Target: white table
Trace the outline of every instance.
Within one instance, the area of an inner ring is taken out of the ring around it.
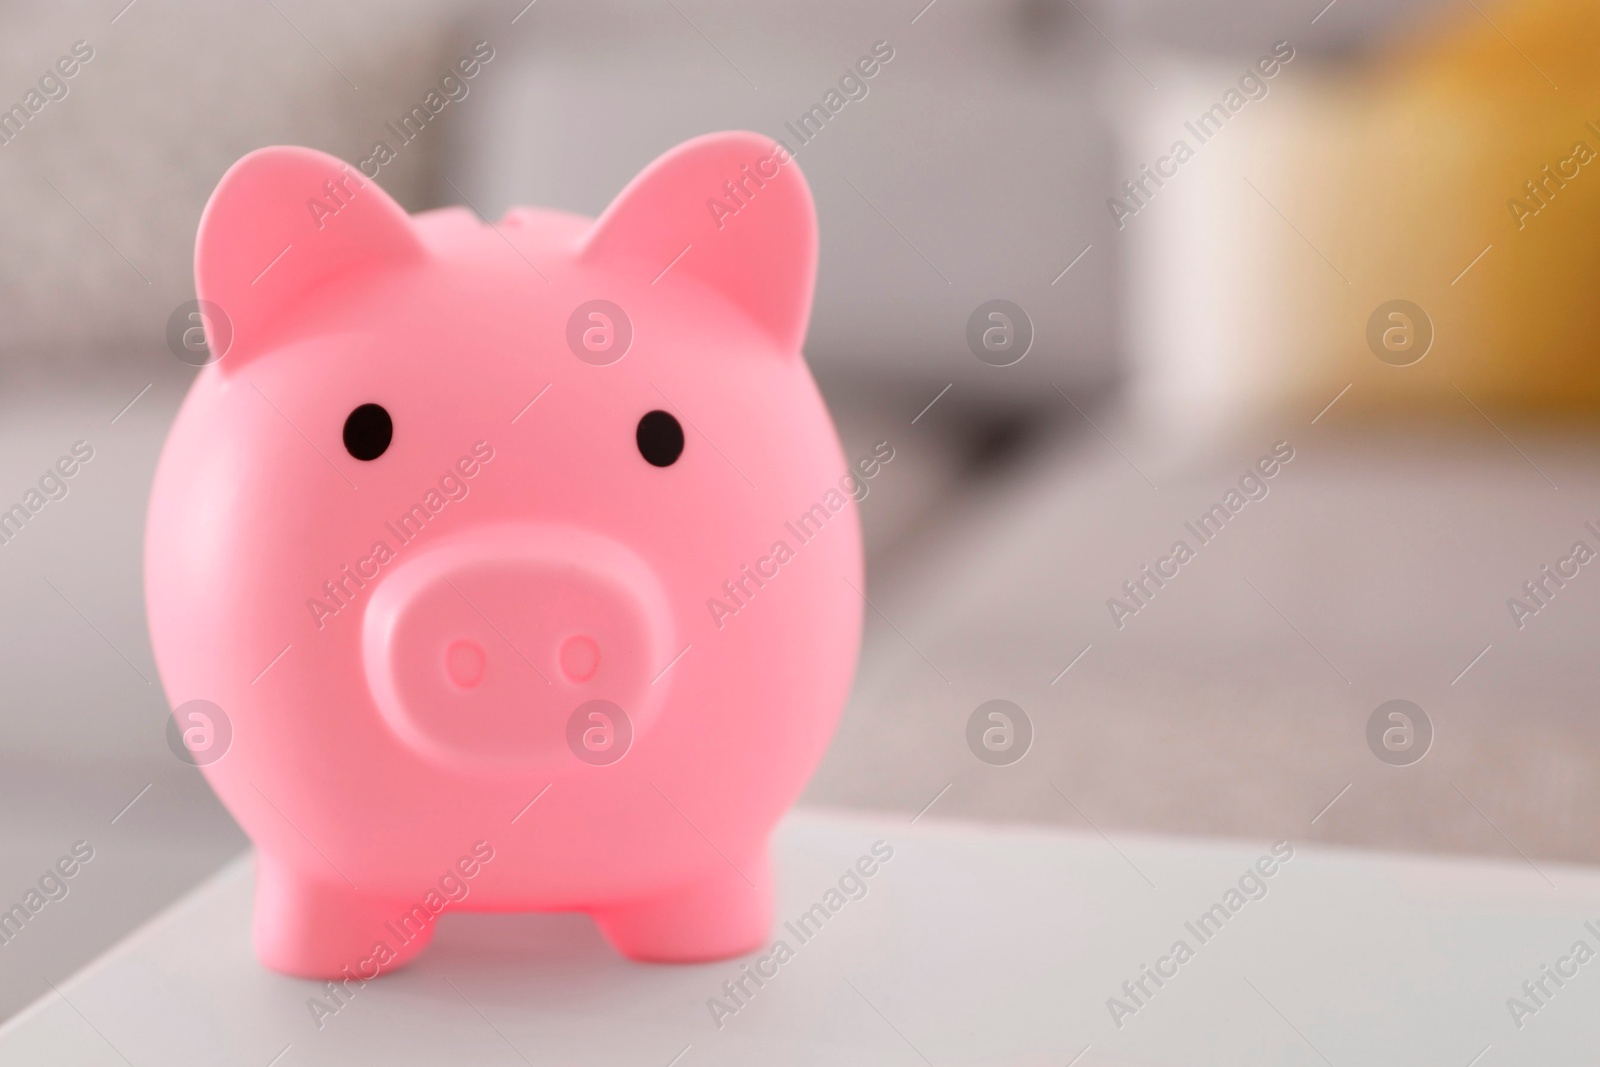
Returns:
[[[1184,926],[1214,904],[1271,845],[1097,835],[808,811],[794,814],[778,832],[779,920],[794,920],[881,838],[895,854],[806,944],[778,929],[795,953],[719,1030],[706,1003],[742,970],[737,962],[690,966],[639,965],[617,958],[583,916],[446,916],[432,946],[413,966],[363,987],[319,1029],[307,1002],[319,985],[263,971],[250,951],[251,859],[247,854],[0,1029],[0,1064],[289,1067],[314,1064],[563,1064],[698,1067],[705,1064],[1171,1065],[1592,1064],[1600,1047],[1600,958],[1588,963],[1517,1029],[1505,1001],[1582,939],[1599,950],[1600,871],[1562,866],[1391,856],[1302,846],[1204,945]],[[1106,1002],[1181,937],[1195,953],[1118,1029]]]

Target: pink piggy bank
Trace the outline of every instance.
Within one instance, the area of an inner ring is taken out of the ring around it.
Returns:
[[[196,762],[257,847],[254,943],[264,965],[297,976],[368,979],[415,956],[445,911],[583,910],[627,957],[671,962],[728,957],[765,944],[773,916],[768,836],[823,754],[850,686],[862,623],[862,551],[852,494],[885,454],[849,469],[802,352],[818,250],[810,189],[783,147],[755,134],[727,132],[683,143],[650,165],[597,220],[520,207],[492,227],[461,207],[409,216],[365,174],[311,149],[276,146],[247,155],[224,175],[201,220],[195,257],[199,308],[216,360],[199,373],[169,434],[154,481],[146,534],[147,615],[160,674]]]

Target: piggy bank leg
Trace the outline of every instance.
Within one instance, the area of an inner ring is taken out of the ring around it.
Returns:
[[[428,910],[408,902],[365,894],[339,878],[311,878],[263,852],[258,852],[253,938],[258,957],[265,966],[286,974],[321,979],[353,976],[368,979],[401,966],[418,954],[431,938],[435,922]]]
[[[591,909],[601,932],[621,954],[636,960],[664,962],[691,962],[729,958],[764,947],[771,932],[773,916],[771,870],[764,848],[750,858],[737,860],[737,868],[720,860],[696,879],[648,898]]]

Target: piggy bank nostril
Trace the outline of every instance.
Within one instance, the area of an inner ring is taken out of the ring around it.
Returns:
[[[598,670],[600,653],[597,643],[589,636],[579,635],[568,638],[562,645],[559,652],[559,660],[562,672],[571,681],[577,683],[588,682]]]
[[[471,689],[480,684],[486,671],[487,659],[485,652],[476,642],[465,639],[454,641],[446,650],[445,659],[446,672],[453,683],[461,689]]]

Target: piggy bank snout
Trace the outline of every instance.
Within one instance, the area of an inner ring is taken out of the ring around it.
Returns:
[[[363,624],[363,654],[368,683],[381,716],[403,743],[428,759],[470,772],[499,766],[513,769],[574,759],[568,739],[571,716],[592,701],[606,701],[626,716],[630,742],[652,718],[668,683],[651,684],[669,657],[670,617],[659,582],[649,567],[627,548],[602,536],[561,528],[517,527],[453,539],[398,567],[375,591]]]

